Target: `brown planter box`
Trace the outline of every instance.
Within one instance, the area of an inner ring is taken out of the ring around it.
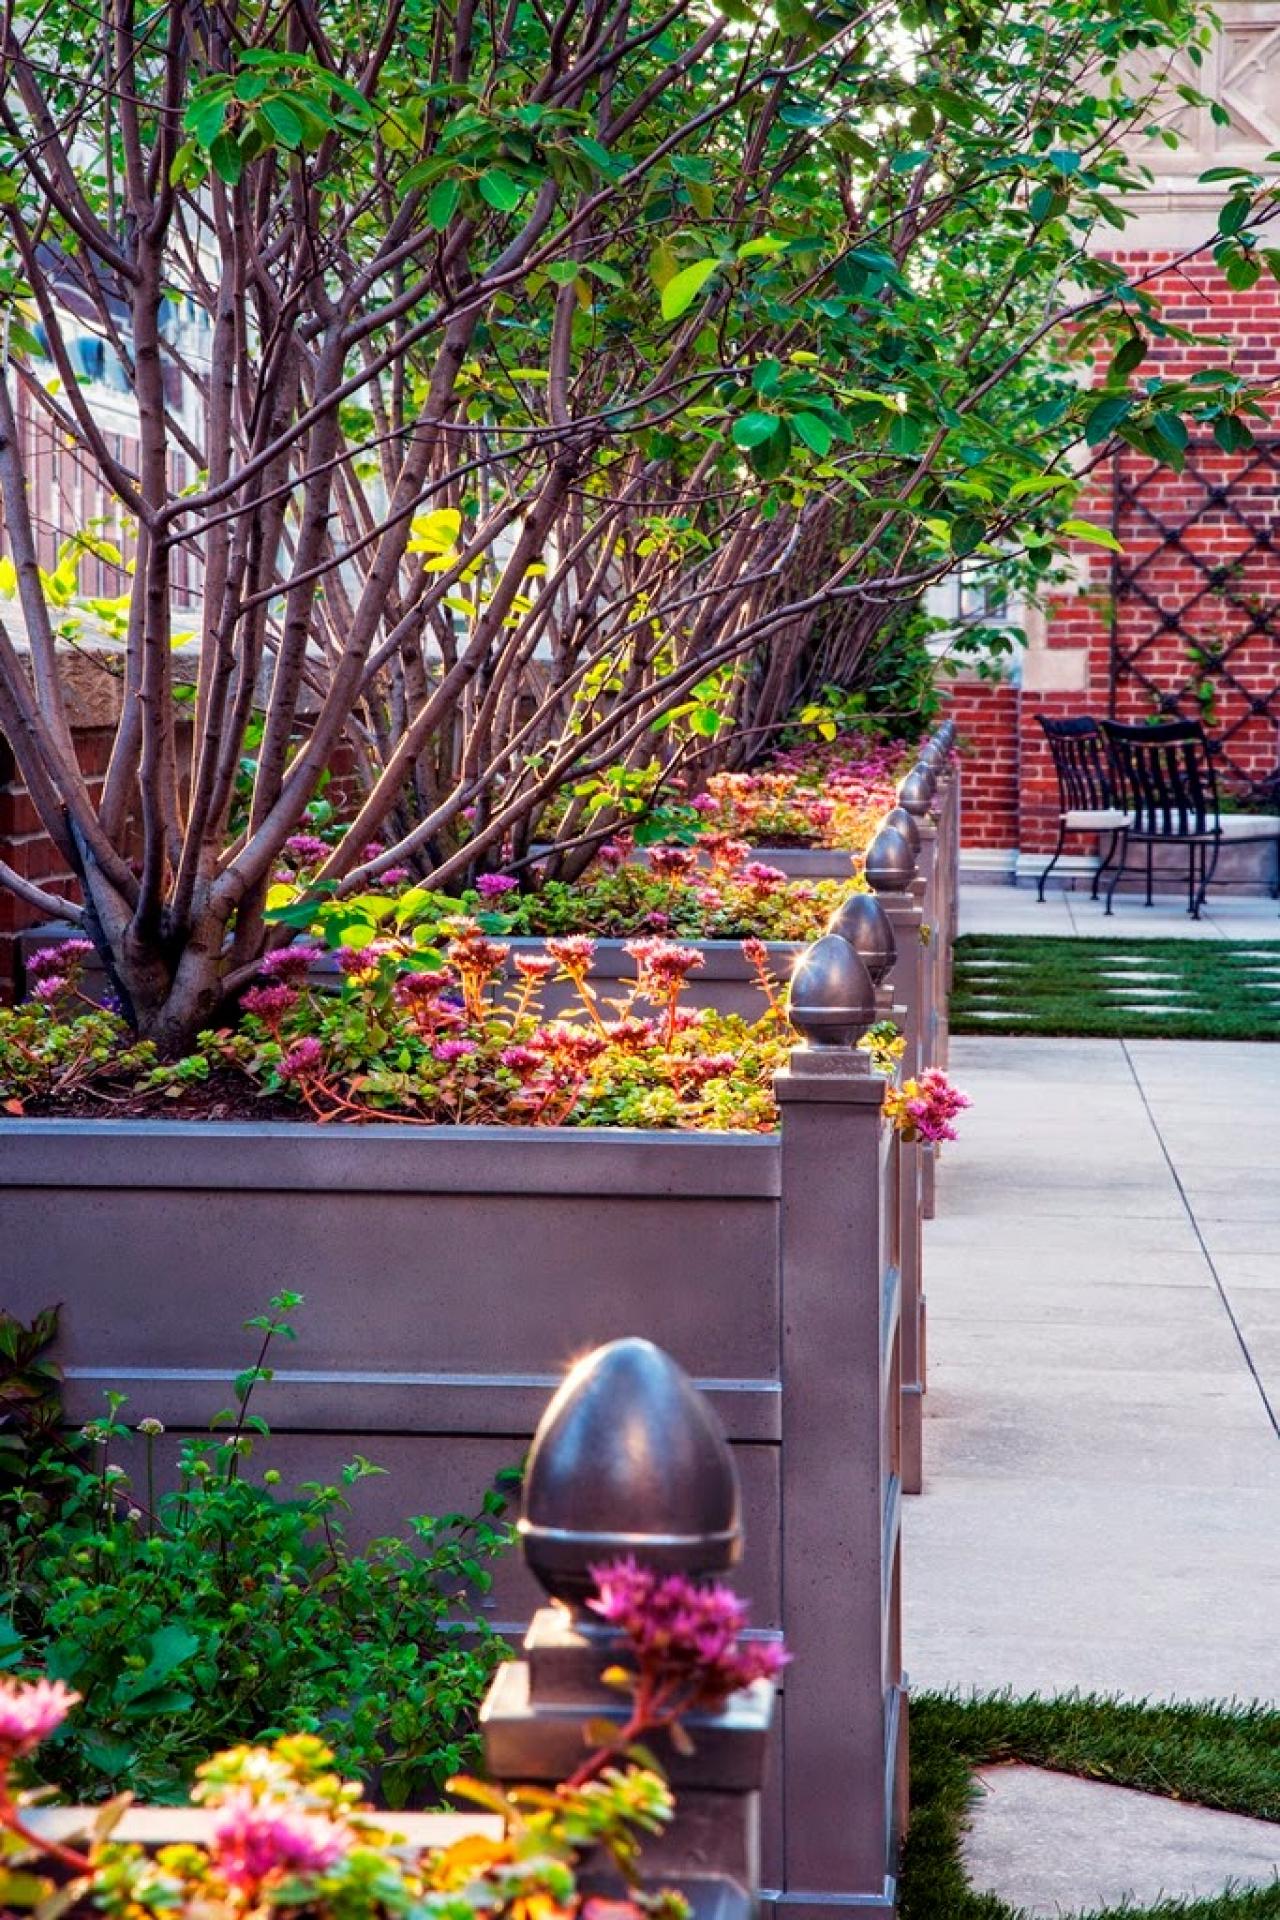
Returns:
[[[880,1118],[882,1086],[852,1054],[799,1053],[779,1082],[783,1128],[772,1136],[482,1128],[47,1121],[0,1121],[0,1302],[21,1317],[60,1302],[68,1421],[98,1414],[108,1386],[129,1394],[126,1419],[159,1416],[172,1437],[202,1431],[248,1351],[242,1322],[282,1286],[305,1294],[299,1346],[277,1353],[278,1375],[254,1403],[273,1428],[269,1457],[286,1479],[328,1478],[357,1450],[391,1471],[362,1486],[358,1520],[372,1532],[398,1529],[411,1512],[473,1507],[496,1472],[518,1461],[565,1363],[594,1345],[628,1333],[657,1339],[694,1375],[719,1409],[742,1469],[748,1544],[742,1579],[761,1627],[783,1627],[797,1659],[787,1673],[779,1755],[765,1816],[765,1879],[773,1900],[812,1920],[835,1905],[889,1913],[904,1806],[906,1747],[900,1645],[897,1145]],[[517,1555],[509,1555],[488,1604],[495,1626],[518,1634],[537,1597]]]

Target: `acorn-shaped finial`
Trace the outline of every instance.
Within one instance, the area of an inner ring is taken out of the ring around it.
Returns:
[[[894,828],[903,834],[914,855],[918,855],[922,845],[922,837],[919,825],[913,815],[900,803],[888,811],[884,817],[882,824]]]
[[[928,812],[936,790],[936,776],[929,767],[917,763],[900,784],[898,791],[898,802],[909,812],[921,819]]]
[[[866,879],[876,892],[904,892],[909,888],[915,871],[915,857],[905,836],[896,827],[882,826],[868,849],[865,865]]]
[[[789,1012],[792,1025],[799,1031],[808,1046],[816,1048],[852,1048],[875,1018],[875,991],[866,966],[847,938],[828,932],[803,952],[792,976],[789,994]]]
[[[844,938],[861,958],[874,986],[878,986],[890,971],[897,957],[896,942],[891,921],[875,894],[856,890],[849,895],[836,910],[828,924],[828,931]]]
[[[542,1415],[529,1456],[518,1528],[526,1563],[550,1596],[577,1605],[594,1591],[589,1567],[629,1553],[646,1565],[693,1575],[720,1573],[737,1563],[743,1545],[737,1468],[717,1416],[682,1368],[661,1349],[646,1339],[626,1337],[597,1348],[575,1364]]]

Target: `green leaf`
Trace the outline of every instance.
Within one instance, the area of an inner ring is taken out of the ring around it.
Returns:
[[[1213,428],[1213,435],[1216,442],[1223,450],[1229,453],[1246,449],[1254,445],[1254,436],[1244,421],[1233,415],[1225,415],[1216,421]]]
[[[151,1691],[180,1667],[199,1649],[201,1643],[197,1636],[179,1623],[157,1629],[146,1644],[147,1663],[145,1668],[129,1691]]]
[[[1148,343],[1144,336],[1135,332],[1120,346],[1112,361],[1112,373],[1119,377],[1126,377],[1138,367],[1146,356],[1148,349]]]
[[[1185,451],[1189,443],[1189,433],[1186,425],[1179,415],[1166,409],[1155,415],[1152,421],[1153,431],[1172,448],[1180,452]]]
[[[1059,530],[1062,535],[1101,546],[1121,554],[1125,549],[1110,530],[1082,520],[1073,519],[1062,522]]]
[[[1231,196],[1220,211],[1218,222],[1218,228],[1221,233],[1229,236],[1237,233],[1248,218],[1252,209],[1252,200],[1250,194],[1242,193]]]
[[[479,180],[479,192],[488,204],[499,212],[511,212],[517,207],[524,196],[524,191],[511,176],[500,169],[490,168]]]
[[[304,136],[304,123],[299,114],[282,99],[265,100],[260,110],[261,117],[284,146],[291,149],[302,146]]]
[[[801,412],[790,416],[790,424],[799,439],[820,457],[825,457],[831,448],[833,437],[831,429],[825,421],[817,415],[810,412]]]
[[[718,258],[704,258],[674,274],[661,289],[661,316],[668,321],[676,319],[689,308],[721,264]]]
[[[224,86],[215,93],[208,94],[192,102],[185,115],[183,124],[186,131],[190,132],[201,145],[209,147],[221,131],[230,99],[230,89]]]
[[[1114,430],[1132,410],[1135,403],[1133,395],[1125,394],[1108,394],[1090,411],[1085,423],[1085,436],[1088,446],[1097,446],[1106,441]]]
[[[749,449],[760,446],[773,437],[781,424],[778,416],[760,411],[752,411],[735,421],[732,431],[732,441],[740,448]]]
[[[458,206],[461,195],[460,184],[456,178],[450,177],[439,181],[432,189],[427,200],[427,215],[429,223],[435,231],[440,232],[446,229]]]
[[[223,131],[210,144],[210,157],[215,171],[224,182],[233,186],[239,182],[243,172],[243,157],[238,141]]]

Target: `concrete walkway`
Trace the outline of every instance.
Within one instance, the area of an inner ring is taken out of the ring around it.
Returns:
[[[1091,900],[1087,887],[1076,890],[1049,887],[1044,903],[1038,902],[1034,885],[995,885],[965,882],[960,889],[960,932],[966,933],[1045,935],[1059,937],[1280,941],[1280,907],[1271,897],[1211,892],[1201,918],[1194,922],[1186,912],[1185,896],[1174,893],[1159,894],[1149,910],[1139,895],[1117,894],[1112,917],[1106,917],[1103,903]]]
[[[906,1503],[907,1669],[916,1688],[1115,1691],[1129,1696],[1280,1699],[1280,1047],[1243,1044],[992,1038],[956,1039],[950,1072],[975,1101],[941,1167],[937,1218],[925,1229],[929,1335],[925,1495]]]

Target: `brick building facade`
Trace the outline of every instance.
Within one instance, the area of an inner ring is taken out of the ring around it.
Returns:
[[[959,681],[949,695],[967,754],[965,845],[968,870],[1008,878],[1038,872],[1057,838],[1057,785],[1037,717],[1088,713],[1138,721],[1162,712],[1202,719],[1218,744],[1222,788],[1249,804],[1280,762],[1280,417],[1275,435],[1248,452],[1226,455],[1210,440],[1193,440],[1182,474],[1154,466],[1129,449],[1099,469],[1079,504],[1078,515],[1115,532],[1124,554],[1080,546],[1074,583],[1029,619],[1027,652],[1004,682]],[[1265,171],[1267,155],[1280,151],[1280,5],[1273,0],[1228,0],[1208,71],[1195,79],[1230,117],[1221,126],[1206,111],[1189,108],[1174,122],[1184,144],[1160,159],[1161,177],[1107,254],[1158,297],[1169,320],[1205,336],[1204,345],[1158,344],[1145,365],[1179,378],[1227,362],[1261,389],[1280,389],[1280,283],[1268,272],[1248,292],[1231,289],[1209,250],[1187,262],[1186,253],[1212,234],[1226,187],[1198,179],[1211,166],[1242,165]],[[1067,868],[1093,860],[1090,841],[1069,841]]]

